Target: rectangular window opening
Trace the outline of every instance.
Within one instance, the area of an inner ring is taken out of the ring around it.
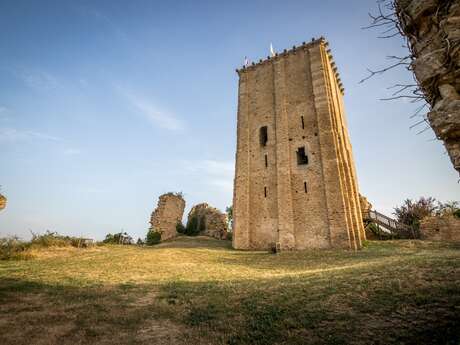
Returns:
[[[300,165],[304,165],[308,164],[308,156],[307,156],[305,151],[305,147],[299,147],[296,153],[297,155],[297,164]]]
[[[260,134],[259,132],[260,138],[260,145],[262,146],[266,146],[268,139],[268,130],[267,126],[264,126],[260,128]]]
[[[265,154],[265,166],[267,169],[268,165],[268,156],[269,155]]]
[[[304,121],[304,117],[302,115],[301,117],[301,121],[302,129],[306,128],[305,127]]]
[[[307,189],[307,183],[308,182],[304,181],[304,190],[306,194],[308,190]]]
[[[264,196],[266,199],[267,195],[267,187],[264,187]]]

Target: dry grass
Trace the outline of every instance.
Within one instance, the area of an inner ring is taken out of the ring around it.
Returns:
[[[342,251],[310,251],[274,254],[231,250],[228,242],[199,237],[180,239],[151,248],[130,246],[106,246],[89,249],[52,249],[35,253],[33,260],[0,262],[0,344],[288,344],[387,344],[391,343],[418,344],[460,344],[460,249],[458,245],[415,241],[371,242],[368,247],[357,253]]]

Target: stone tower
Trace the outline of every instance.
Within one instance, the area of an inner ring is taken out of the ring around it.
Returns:
[[[283,250],[314,248],[360,248],[365,237],[361,215],[357,179],[342,101],[343,89],[327,43],[323,37],[279,54],[238,70],[239,80],[236,167],[234,186],[234,225],[233,246],[237,249],[265,249],[275,246]]]

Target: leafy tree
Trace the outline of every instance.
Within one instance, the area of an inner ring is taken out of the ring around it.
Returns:
[[[200,230],[199,226],[200,226],[198,217],[196,216],[194,216],[190,218],[189,219],[186,226],[185,233],[188,236],[195,236],[199,234]]]
[[[158,232],[153,230],[150,230],[147,234],[145,243],[150,246],[158,244],[161,242],[161,233]]]
[[[424,217],[435,215],[437,210],[436,199],[432,197],[424,198],[426,197],[421,197],[418,201],[414,201],[410,199],[406,199],[402,205],[394,208],[394,214],[399,222],[407,225],[412,226],[417,229],[419,226],[421,219],[426,218]]]
[[[110,233],[106,235],[105,240],[104,238],[103,243],[112,244],[116,244],[129,245],[134,243],[134,241],[130,235],[129,236],[127,232],[118,232],[120,233],[112,234]]]
[[[228,224],[228,229],[231,231],[233,227],[233,205],[231,205],[226,208],[226,209]]]
[[[180,234],[184,234],[186,233],[186,229],[184,225],[183,226],[182,222],[178,222],[176,226],[176,231]]]

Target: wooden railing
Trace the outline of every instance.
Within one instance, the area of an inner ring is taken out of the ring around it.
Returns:
[[[377,224],[377,225],[382,227],[388,231],[393,235],[399,238],[414,238],[414,239],[418,237],[416,233],[412,227],[408,226],[397,221],[379,212],[374,210],[369,210],[365,215],[364,219],[372,222]]]

